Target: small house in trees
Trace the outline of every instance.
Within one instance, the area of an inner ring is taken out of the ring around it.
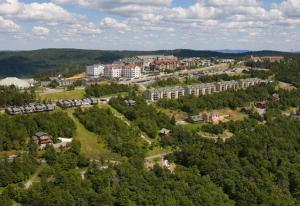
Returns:
[[[202,121],[203,121],[203,116],[199,115],[195,115],[193,116],[189,116],[188,121],[192,123],[196,123]]]
[[[296,121],[300,121],[300,115],[294,114],[295,115],[291,115],[291,118]]]
[[[255,107],[261,109],[267,109],[267,105],[268,106],[266,101],[261,101],[263,102],[259,102],[255,103]]]
[[[280,95],[276,93],[272,94],[272,100],[275,101],[279,101],[280,99]]]
[[[134,107],[136,105],[136,101],[129,99],[128,100],[124,100],[125,104],[126,104],[130,107]]]
[[[171,131],[171,130],[164,128],[160,130],[160,135],[169,135]]]
[[[37,132],[32,138],[32,139],[34,142],[36,144],[42,147],[47,146],[45,145],[53,144],[52,136],[51,136],[48,134],[44,132]]]
[[[210,122],[217,123],[222,120],[222,119],[218,113],[213,112],[211,113],[204,113],[203,116],[203,120],[206,121]]]

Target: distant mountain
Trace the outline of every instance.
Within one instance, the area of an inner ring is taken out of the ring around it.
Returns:
[[[50,72],[56,70],[72,71],[73,70],[83,69],[87,65],[101,62],[102,63],[110,63],[121,58],[139,55],[153,55],[158,54],[173,55],[179,57],[204,57],[202,58],[216,57],[225,58],[251,56],[249,55],[259,56],[270,55],[297,56],[300,54],[274,51],[249,51],[233,50],[229,53],[230,50],[212,51],[183,49],[171,50],[143,51],[114,51],[92,50],[68,49],[41,49],[43,50],[25,51],[4,51],[0,52],[0,77],[11,76],[32,76],[42,72]]]
[[[217,52],[229,54],[237,54],[251,52],[248,50],[235,50],[226,49],[222,50],[216,50]]]

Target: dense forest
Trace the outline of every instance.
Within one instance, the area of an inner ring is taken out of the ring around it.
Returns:
[[[31,156],[29,155],[24,155],[14,158],[11,162],[7,160],[0,161],[0,187],[4,187],[10,184],[14,183],[18,183],[27,179],[34,173],[38,165],[37,161]]]
[[[178,167],[175,174],[169,171],[156,166],[150,171],[142,169],[143,165],[134,165],[129,163],[124,163],[101,170],[101,163],[93,162],[86,168],[87,161],[82,161],[79,154],[80,146],[75,142],[70,149],[62,152],[57,152],[50,147],[46,149],[45,157],[49,166],[44,167],[39,176],[41,181],[28,189],[13,185],[8,186],[0,198],[2,206],[12,206],[12,200],[25,206],[51,206],[58,205],[65,206],[88,205],[92,206],[103,205],[156,205],[179,206],[184,205],[189,206],[196,205],[219,206],[234,206],[234,201],[230,200],[226,194],[210,180],[210,176],[202,176],[197,168],[192,168]],[[84,179],[77,168],[77,167],[84,169]]]
[[[269,61],[261,62],[254,62],[250,61],[246,63],[247,66],[264,68],[272,70],[270,71],[275,74],[275,76],[276,80],[285,82],[290,83],[297,87],[300,87],[300,74],[299,70],[300,66],[300,58],[289,58],[288,60],[279,62],[267,62]]]
[[[0,151],[15,150],[20,150],[27,149],[28,144],[31,137],[37,132],[47,132],[55,138],[60,137],[71,137],[75,134],[76,127],[73,121],[63,112],[55,112],[53,113],[40,113],[26,116],[24,115],[11,116],[0,114]]]
[[[135,101],[136,102],[134,106],[128,106],[125,102],[126,99],[120,97],[116,98],[112,98],[109,103],[111,105],[121,113],[124,114],[127,119],[134,122],[140,129],[146,133],[149,137],[154,138],[158,135],[158,131],[162,129],[163,128],[170,128],[171,126],[171,122],[169,117],[163,113],[162,112],[158,112],[153,106],[149,105],[147,105],[146,101],[141,97],[136,96],[131,99]]]
[[[209,175],[214,183],[222,187],[224,192],[239,205],[300,205],[300,199],[299,193],[300,189],[300,172],[299,168],[300,160],[299,152],[300,146],[299,141],[300,123],[288,119],[279,115],[278,118],[273,118],[268,120],[267,124],[258,124],[253,120],[249,120],[238,122],[230,122],[226,127],[236,135],[225,142],[220,141],[216,142],[199,138],[198,141],[191,141],[181,146],[181,151],[175,153],[176,162],[192,169],[195,165],[199,170],[201,175]]]
[[[10,86],[8,87],[4,86],[0,86],[0,97],[1,95],[0,102],[0,107],[13,106],[19,106],[33,102],[36,100],[36,95],[34,90],[33,89],[22,91],[14,86]]]
[[[143,157],[145,152],[145,147],[144,143],[139,136],[139,131],[128,125],[122,120],[116,117],[112,114],[111,110],[107,109],[102,109],[95,107],[85,110],[78,109],[75,113],[76,116],[85,127],[89,130],[99,135],[99,138],[103,139],[107,143],[108,147],[112,149],[113,152],[119,153],[124,156],[130,157],[135,156]]]
[[[101,97],[107,95],[111,95],[120,93],[124,92],[128,92],[136,90],[136,88],[135,86],[131,86],[120,84],[112,83],[110,84],[96,84],[88,85],[85,90],[86,96],[93,97]]]

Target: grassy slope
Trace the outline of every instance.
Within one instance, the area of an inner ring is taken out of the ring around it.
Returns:
[[[84,90],[84,89],[76,89],[74,90],[61,92],[53,93],[49,93],[41,94],[40,96],[42,101],[43,100],[50,100],[54,101],[62,99],[79,99],[84,98],[85,91]]]
[[[108,159],[119,160],[121,157],[118,155],[113,153],[108,149],[106,147],[104,143],[100,142],[98,142],[98,137],[96,134],[89,131],[81,124],[77,118],[73,116],[74,109],[68,109],[67,111],[69,116],[73,119],[77,127],[75,138],[81,142],[81,146],[82,152],[92,159],[100,160],[101,159]]]

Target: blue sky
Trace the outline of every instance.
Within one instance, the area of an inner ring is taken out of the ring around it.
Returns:
[[[290,51],[300,51],[300,0],[0,0],[0,50],[27,50],[45,48],[74,48],[116,50],[145,50],[185,48],[202,50],[231,49],[240,49],[259,50],[266,49]]]

